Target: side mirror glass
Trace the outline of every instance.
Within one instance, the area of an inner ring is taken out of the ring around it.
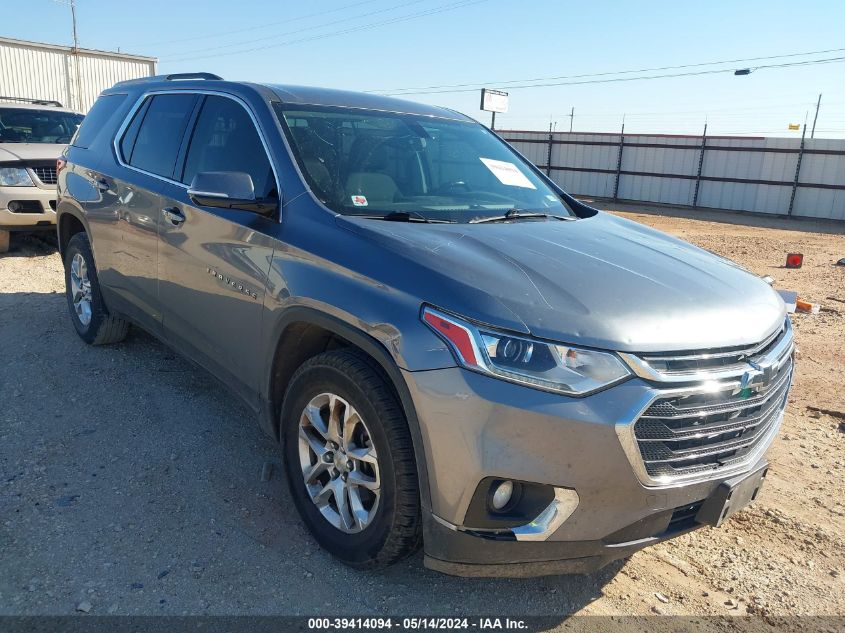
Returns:
[[[195,175],[188,190],[188,195],[194,204],[201,206],[245,210],[267,215],[275,211],[278,206],[278,199],[260,199],[256,198],[252,179],[249,174],[242,172],[200,172]]]

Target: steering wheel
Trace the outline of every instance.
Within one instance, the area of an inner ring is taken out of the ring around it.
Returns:
[[[435,191],[435,193],[444,193],[449,194],[455,192],[456,189],[461,188],[466,192],[472,191],[472,189],[467,183],[462,180],[452,181],[445,183],[441,184]]]

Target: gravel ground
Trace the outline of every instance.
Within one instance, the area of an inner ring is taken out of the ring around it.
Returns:
[[[366,574],[346,568],[321,551],[302,526],[286,489],[276,446],[260,432],[248,413],[209,377],[136,328],[123,345],[89,348],[75,335],[66,313],[61,262],[50,237],[14,235],[11,253],[0,257],[0,338],[4,358],[0,378],[0,614],[73,614],[79,606],[94,614],[489,614],[506,609],[511,615],[624,614],[741,615],[760,614],[769,619],[798,614],[845,615],[845,497],[842,493],[845,458],[845,268],[832,265],[845,254],[843,228],[727,215],[687,217],[619,211],[623,214],[725,255],[828,309],[817,315],[796,315],[794,320],[799,351],[798,374],[781,435],[770,452],[773,467],[759,502],[718,530],[707,528],[644,551],[595,575],[515,580],[457,579],[424,570],[420,554],[386,571]],[[806,265],[798,271],[782,268],[786,251],[803,251]],[[262,465],[276,463],[274,477],[262,483]]]

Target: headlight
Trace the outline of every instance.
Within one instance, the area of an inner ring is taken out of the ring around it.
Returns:
[[[467,368],[528,386],[575,396],[583,396],[622,381],[632,375],[616,354],[551,343],[492,331],[425,306],[422,315],[423,321],[448,343],[460,364]]]
[[[25,168],[9,167],[0,167],[0,186],[34,186],[34,183]]]

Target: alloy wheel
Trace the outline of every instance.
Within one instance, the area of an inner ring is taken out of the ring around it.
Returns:
[[[313,397],[301,413],[299,424],[299,453],[301,470],[308,495],[326,520],[336,528],[346,533],[362,532],[373,520],[378,509],[381,494],[378,457],[366,424],[355,408],[344,399],[334,393],[323,393]]]
[[[70,271],[71,293],[73,306],[78,319],[83,326],[89,325],[92,317],[92,297],[91,282],[88,274],[87,265],[84,258],[80,253],[76,253],[72,259]]]

